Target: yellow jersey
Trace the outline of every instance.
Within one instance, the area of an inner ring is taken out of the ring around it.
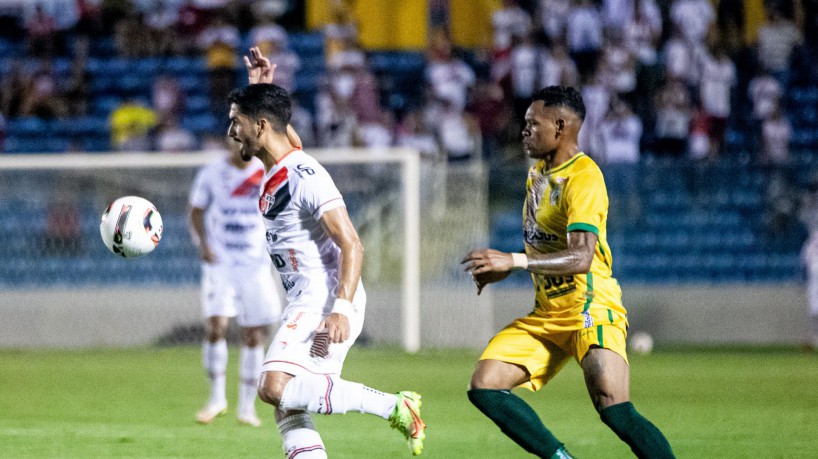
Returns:
[[[534,314],[549,319],[554,330],[573,330],[626,320],[626,312],[621,300],[621,290],[617,280],[612,277],[612,257],[606,236],[606,224],[608,209],[608,197],[602,173],[594,161],[583,153],[577,153],[567,162],[551,170],[544,170],[546,162],[540,161],[530,168],[527,181],[527,195],[523,210],[525,247],[527,255],[559,252],[567,249],[567,234],[572,231],[587,231],[598,235],[598,240],[589,272],[570,276],[548,276],[531,273],[536,291],[536,302]]]

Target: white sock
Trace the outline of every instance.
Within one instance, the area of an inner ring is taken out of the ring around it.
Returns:
[[[327,459],[325,448],[319,433],[316,431],[310,415],[302,412],[302,413],[293,414],[286,417],[277,423],[282,437],[285,457],[289,459]]]
[[[239,415],[251,414],[255,414],[255,403],[257,395],[257,390],[258,382],[264,355],[262,346],[248,347],[243,345],[240,352],[240,375],[239,396],[238,411]]]
[[[312,412],[320,414],[342,414],[352,410],[377,415],[385,419],[389,418],[397,402],[397,396],[393,394],[387,394],[365,386],[361,384],[347,381],[335,376],[321,375],[299,375],[290,380],[285,387],[281,399],[279,410],[296,410]]]
[[[210,381],[210,398],[208,404],[213,405],[219,405],[226,404],[225,383],[225,375],[228,358],[228,350],[226,340],[223,339],[213,343],[205,341],[203,345],[203,365]]]

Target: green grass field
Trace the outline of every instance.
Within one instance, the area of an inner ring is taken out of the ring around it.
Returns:
[[[209,427],[193,423],[193,414],[207,398],[198,347],[79,351],[0,351],[0,458],[44,457],[260,457],[283,457],[270,408],[258,403],[265,425],[257,429],[237,425],[233,411]],[[818,357],[789,349],[679,350],[632,357],[632,397],[638,409],[664,431],[679,458],[818,458]],[[428,426],[424,458],[530,458],[469,404],[464,394],[477,351],[427,351],[411,356],[392,350],[357,348],[348,357],[344,377],[388,391],[411,388],[423,393],[423,413]],[[587,397],[577,364],[569,364],[548,387],[536,394],[519,391],[533,406],[552,430],[579,458],[631,458],[630,450],[600,422]],[[317,418],[330,458],[391,458],[410,457],[399,434],[378,418],[357,413]],[[229,400],[235,405],[237,349],[232,349],[228,376]]]

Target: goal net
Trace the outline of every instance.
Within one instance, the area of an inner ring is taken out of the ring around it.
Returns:
[[[0,347],[119,346],[200,342],[202,322],[199,299],[200,263],[187,228],[189,189],[199,168],[220,156],[217,152],[180,154],[134,153],[122,154],[8,155],[0,158],[0,285],[4,292],[0,297]],[[361,342],[398,345],[412,352],[424,347],[477,347],[485,344],[493,328],[489,295],[478,297],[468,275],[463,272],[459,261],[470,249],[485,246],[488,240],[487,175],[481,163],[454,166],[423,161],[415,151],[397,148],[378,150],[309,150],[329,171],[344,196],[352,220],[360,234],[365,248],[363,279],[368,296],[367,317]],[[163,239],[153,253],[142,258],[125,260],[108,252],[99,238],[99,217],[111,201],[125,195],[142,196],[154,203],[164,219]]]

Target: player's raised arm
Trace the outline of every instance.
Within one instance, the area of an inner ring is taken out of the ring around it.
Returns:
[[[265,83],[272,84],[274,78],[275,66],[267,58],[263,56],[258,46],[250,48],[250,56],[245,55],[243,58],[248,74],[248,80],[249,84]]]
[[[243,58],[248,74],[248,81],[250,85],[261,83],[273,84],[276,65],[271,63],[261,52],[257,46],[250,47],[250,56],[245,55]],[[299,136],[292,126],[288,123],[287,128],[287,136],[292,146],[302,148],[303,144]]]
[[[357,233],[349,217],[345,207],[339,207],[322,214],[321,223],[326,233],[340,249],[337,297],[332,313],[321,324],[327,328],[331,342],[344,342],[349,336],[349,323],[347,318],[352,312],[352,301],[360,281],[363,261],[363,246]]]

